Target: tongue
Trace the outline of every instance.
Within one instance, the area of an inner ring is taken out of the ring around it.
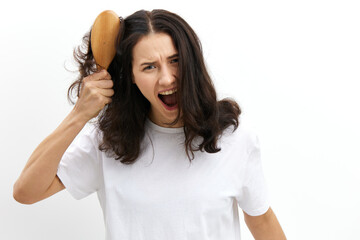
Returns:
[[[165,104],[171,106],[175,105],[177,102],[176,97],[176,93],[174,93],[170,95],[160,95],[160,97]]]

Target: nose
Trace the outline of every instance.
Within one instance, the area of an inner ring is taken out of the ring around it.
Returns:
[[[173,86],[175,83],[176,79],[174,69],[168,66],[164,66],[161,68],[160,75],[159,84],[165,86]]]

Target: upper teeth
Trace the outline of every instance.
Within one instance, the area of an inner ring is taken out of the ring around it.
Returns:
[[[165,95],[169,95],[175,92],[177,92],[177,89],[171,89],[173,90],[165,91],[158,94]]]

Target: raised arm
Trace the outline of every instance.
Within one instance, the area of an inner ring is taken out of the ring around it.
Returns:
[[[16,201],[25,204],[32,204],[50,196],[63,189],[63,185],[57,176],[57,169],[63,155],[72,142],[81,130],[90,119],[98,115],[102,108],[111,101],[111,97],[114,93],[112,88],[113,84],[110,76],[108,72],[104,71],[90,75],[83,79],[83,84],[79,98],[74,108],[57,128],[39,144],[30,157],[19,177],[13,187],[13,196]]]

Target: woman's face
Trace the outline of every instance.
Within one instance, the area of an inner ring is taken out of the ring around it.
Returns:
[[[168,127],[164,122],[169,123],[175,120],[178,113],[178,109],[176,99],[177,80],[178,62],[178,53],[174,45],[170,36],[164,33],[152,33],[140,39],[133,49],[133,60],[132,65],[133,77],[133,81],[151,105],[149,116],[150,120],[159,126]],[[177,124],[170,127],[178,127],[183,126],[181,120]]]

